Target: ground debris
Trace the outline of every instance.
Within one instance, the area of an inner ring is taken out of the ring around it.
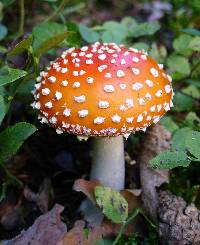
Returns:
[[[67,230],[67,229],[66,225],[62,222],[61,223],[60,214],[64,208],[60,205],[56,204],[53,208],[52,210],[36,219],[34,223],[28,230],[24,231],[19,235],[11,240],[5,241],[1,244],[4,245],[43,245],[47,244],[50,245],[54,245],[57,243]]]
[[[192,202],[189,206],[181,197],[177,196],[168,191],[161,191],[159,194],[159,207],[158,211],[159,219],[159,234],[163,245],[167,244],[174,245],[172,244],[181,245],[185,245],[200,244],[200,212]]]
[[[153,158],[158,154],[170,148],[171,133],[166,130],[163,126],[157,124],[151,128],[148,132],[143,143],[142,150],[140,154],[141,156],[138,162],[140,166],[140,172],[142,192],[142,197],[144,205],[145,210],[154,222],[157,222],[157,215],[158,197],[156,187],[160,186],[164,183],[169,183],[169,170],[163,170],[151,169],[149,166],[149,161]]]

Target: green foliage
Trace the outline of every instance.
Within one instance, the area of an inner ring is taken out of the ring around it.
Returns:
[[[4,39],[7,34],[7,32],[8,32],[6,27],[4,25],[0,24],[0,40]]]
[[[180,56],[176,55],[172,55],[167,58],[167,66],[168,66],[171,73],[178,76],[179,74],[182,75],[188,75],[190,72],[190,65],[187,58]]]
[[[32,35],[30,35],[28,36],[14,46],[7,54],[8,57],[15,56],[27,50],[31,47],[33,39]]]
[[[86,26],[82,24],[79,24],[79,31],[82,37],[86,42],[90,43],[95,42],[99,40],[99,34],[96,32],[92,30]]]
[[[0,143],[1,141],[0,150],[0,165],[4,163],[7,159],[17,152],[17,151],[21,146],[26,139],[36,131],[36,127],[28,123],[20,122],[22,123],[17,123],[15,126],[9,127],[2,132],[0,134]]]
[[[15,69],[8,67],[3,67],[0,71],[0,86],[6,85],[10,83],[12,83],[19,79],[20,78],[24,77],[27,73],[27,72],[23,70]]]
[[[165,151],[161,153],[154,158],[150,160],[150,165],[152,168],[167,169],[171,169],[179,166],[186,167],[188,166],[190,162],[187,155],[184,151],[180,151],[181,150],[177,151]]]
[[[194,51],[200,51],[200,35],[199,37],[195,37],[191,40],[189,44],[189,48],[193,50]]]
[[[33,51],[35,55],[36,56],[40,56],[44,53],[46,52],[50,49],[58,45],[59,44],[66,38],[68,34],[67,27],[64,25],[52,22],[45,22],[43,23],[38,25],[33,28]]]
[[[7,106],[2,95],[0,95],[0,126],[5,116],[7,110]]]
[[[121,194],[115,190],[108,187],[97,186],[95,189],[95,193],[96,201],[99,206],[102,210],[103,213],[114,223],[120,223],[125,222],[128,216],[128,204],[127,202]]]
[[[189,96],[179,92],[176,92],[174,98],[173,103],[174,101],[175,109],[177,112],[190,111],[194,108],[194,99]]]

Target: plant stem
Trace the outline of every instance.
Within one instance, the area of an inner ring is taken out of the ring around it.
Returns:
[[[61,11],[62,13],[62,9],[63,10],[65,6],[68,1],[69,0],[62,0],[60,4],[54,13],[48,18],[47,19],[46,21],[49,21],[55,19],[60,13]]]
[[[117,245],[117,244],[119,240],[123,234],[124,231],[127,225],[142,211],[139,209],[135,209],[129,218],[123,223],[122,224],[120,228],[119,232],[117,236],[112,244],[113,245]]]
[[[19,5],[20,3],[20,16],[19,31],[19,36],[23,35],[24,33],[24,25],[25,11],[24,4],[24,0],[20,0]]]

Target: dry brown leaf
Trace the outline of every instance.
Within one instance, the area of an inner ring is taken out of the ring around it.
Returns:
[[[95,196],[94,194],[94,190],[96,186],[101,185],[101,184],[98,180],[94,180],[88,181],[83,179],[79,179],[74,182],[74,184],[73,189],[78,192],[80,192],[80,191],[84,193],[88,198],[89,199],[94,203],[92,204],[96,204]]]
[[[55,245],[95,245],[99,239],[100,240],[102,238],[103,230],[103,228],[99,226],[98,227],[90,228],[89,227],[88,233],[89,233],[87,237],[84,232],[85,222],[81,220],[75,222],[74,228],[72,228],[69,232],[65,233],[64,237]]]
[[[33,225],[27,230],[22,232],[22,233],[13,239],[8,241],[3,242],[3,245],[14,245],[12,244],[19,245],[44,245],[42,244],[54,245],[61,239],[67,230],[67,228],[65,224],[60,220],[60,214],[63,210],[64,208],[60,205],[56,204],[51,211],[37,218]]]

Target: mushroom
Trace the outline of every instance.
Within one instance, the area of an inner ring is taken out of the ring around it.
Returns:
[[[84,46],[79,49],[71,48],[67,50],[48,67],[46,72],[41,72],[36,84],[34,93],[35,101],[32,106],[40,111],[40,118],[42,123],[46,123],[55,128],[58,134],[65,132],[76,135],[82,138],[94,136],[93,149],[93,160],[91,174],[91,179],[97,179],[106,185],[119,190],[124,188],[125,171],[124,156],[124,148],[123,135],[126,139],[131,133],[141,130],[145,131],[147,127],[153,123],[157,123],[162,116],[173,106],[172,102],[173,92],[171,84],[171,78],[163,69],[163,65],[157,63],[143,50],[138,50],[134,48],[127,48],[123,45],[118,45],[114,43],[102,43],[97,42],[89,46]]]

